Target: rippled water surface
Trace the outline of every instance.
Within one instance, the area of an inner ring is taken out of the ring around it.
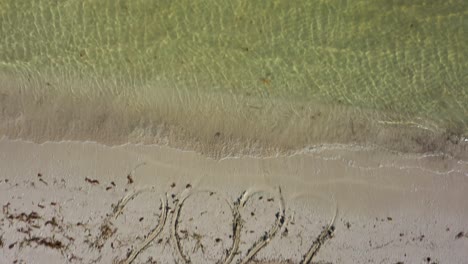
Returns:
[[[468,2],[428,0],[402,1],[320,1],[213,1],[85,0],[51,1],[0,0],[0,102],[2,106],[3,134],[41,140],[58,139],[88,139],[113,142],[132,141],[154,143],[177,141],[173,138],[194,138],[213,147],[218,138],[231,143],[250,141],[249,146],[264,145],[292,149],[323,142],[354,142],[392,145],[402,135],[413,138],[421,151],[441,149],[436,139],[444,138],[455,144],[466,139],[468,123]],[[173,127],[178,127],[177,137],[172,135]],[[386,143],[389,134],[395,139]]]

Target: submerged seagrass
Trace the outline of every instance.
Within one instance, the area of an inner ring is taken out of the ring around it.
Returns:
[[[71,139],[76,140],[94,140],[110,144],[133,142],[172,144],[224,155],[235,153],[266,153],[297,150],[314,144],[331,143],[374,144],[403,151],[444,151],[455,155],[465,151],[468,131],[468,52],[464,45],[468,40],[468,4],[464,1],[343,1],[192,1],[113,1],[109,0],[29,1],[0,0],[0,133],[15,138],[33,139],[37,141]]]

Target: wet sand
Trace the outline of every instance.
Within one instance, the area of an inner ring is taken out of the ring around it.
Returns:
[[[94,143],[67,142],[38,144],[29,142],[8,140],[0,140],[0,201],[3,209],[0,218],[0,263],[97,263],[387,263],[463,263],[467,258],[468,224],[468,163],[442,155],[400,154],[348,145],[327,145],[309,152],[286,157],[266,158],[243,157],[215,160],[193,152],[155,146],[129,145],[110,147]]]
[[[58,73],[54,75],[34,74],[8,74],[0,72],[0,134],[12,139],[30,140],[37,143],[66,140],[79,141],[93,141],[112,146],[129,143],[167,145],[178,149],[193,150],[216,159],[240,156],[268,157],[306,152],[315,146],[325,144],[356,144],[366,147],[380,147],[387,150],[409,153],[444,153],[459,159],[468,160],[468,136],[465,129],[447,124],[440,126],[425,118],[405,119],[406,113],[368,109],[340,104],[326,104],[315,101],[288,100],[229,94],[225,92],[213,93],[176,89],[160,81],[136,87],[130,82],[115,83],[111,80],[91,77],[84,80],[70,74],[65,77]]]

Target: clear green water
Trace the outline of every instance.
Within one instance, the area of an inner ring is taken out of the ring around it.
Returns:
[[[438,0],[391,1],[385,0],[366,1],[354,0],[269,1],[161,0],[83,0],[54,1],[50,0],[0,0],[0,70],[13,76],[38,75],[37,82],[48,82],[46,77],[58,73],[76,78],[115,83],[113,93],[145,93],[146,99],[159,93],[162,86],[170,90],[257,98],[295,102],[348,106],[366,111],[381,111],[395,116],[386,123],[412,123],[423,120],[437,130],[451,129],[463,135],[468,129],[468,2],[463,0],[456,1]],[[53,89],[66,90],[67,84],[59,84]],[[103,89],[105,95],[104,85],[96,85],[95,90]],[[25,87],[27,93],[38,88]]]

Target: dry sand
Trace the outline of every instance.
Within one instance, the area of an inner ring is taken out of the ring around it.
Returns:
[[[3,211],[0,217],[0,263],[285,263],[468,263],[468,163],[442,155],[399,154],[347,145],[322,146],[305,153],[287,157],[265,158],[230,158],[214,160],[195,153],[156,146],[128,145],[110,147],[94,143],[65,142],[40,144],[4,139],[0,140],[0,203]]]

